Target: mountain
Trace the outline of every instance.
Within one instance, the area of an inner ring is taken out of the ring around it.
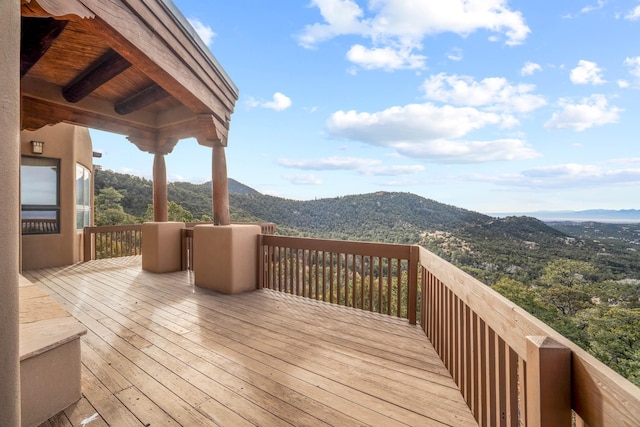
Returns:
[[[288,235],[295,231],[301,235],[327,238],[422,245],[490,285],[507,276],[526,283],[538,278],[547,264],[558,257],[596,264],[601,278],[615,278],[640,277],[637,267],[640,255],[607,241],[603,242],[578,238],[554,228],[535,218],[525,216],[497,218],[437,202],[409,193],[380,192],[308,201],[297,201],[262,195],[230,195],[231,207],[265,221],[276,223],[279,231],[284,227]]]
[[[501,213],[489,214],[493,216],[501,217],[517,215],[523,215],[537,218],[546,222],[573,221],[590,222],[613,223],[640,223],[640,210],[633,209],[621,210],[591,209],[593,210],[571,211],[541,211],[515,214],[511,213]]]
[[[112,187],[119,191],[123,196],[121,204],[126,212],[135,216],[140,217],[144,215],[149,204],[152,204],[153,192],[153,181],[133,175],[119,173],[109,170],[96,170],[94,177],[95,195],[99,194],[100,190],[108,187]],[[200,184],[195,184],[184,182],[169,182],[168,187],[168,196],[169,200],[176,202],[191,212],[195,218],[200,218],[204,215],[211,216],[212,206],[211,182]],[[229,178],[228,185],[230,194],[260,194],[256,190],[237,181]]]
[[[587,262],[595,266],[601,279],[640,278],[640,253],[633,242],[617,240],[614,229],[598,227],[601,233],[597,235],[585,234],[582,229],[553,227],[535,218],[527,216],[512,216],[498,218],[444,204],[409,193],[381,192],[306,201],[298,201],[264,195],[229,178],[231,219],[235,222],[250,221],[274,222],[279,234],[339,239],[422,245],[488,284],[492,284],[506,276],[527,284],[540,277],[546,265],[555,259],[564,258]],[[97,171],[95,177],[97,195],[102,188],[113,187],[124,196],[121,203],[126,212],[138,217],[143,216],[152,200],[152,182],[138,177],[106,171]],[[169,199],[192,213],[194,218],[211,217],[211,183],[197,184],[174,182],[167,185]],[[611,234],[613,238],[602,238]]]

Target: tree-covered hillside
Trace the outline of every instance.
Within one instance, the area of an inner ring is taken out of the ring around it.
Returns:
[[[122,196],[121,205],[125,212],[136,217],[144,217],[153,199],[153,184],[151,180],[127,174],[117,173],[110,170],[97,170],[95,174],[95,192],[96,196],[104,189],[111,187],[118,191]],[[186,182],[170,182],[168,186],[168,198],[190,212],[195,219],[203,216],[212,217],[212,193],[211,182],[200,184],[194,184]],[[236,194],[259,194],[257,191],[232,179],[229,179],[229,192]]]

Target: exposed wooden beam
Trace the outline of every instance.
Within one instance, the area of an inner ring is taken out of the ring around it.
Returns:
[[[94,111],[88,111],[76,108],[74,104],[68,104],[65,106],[52,102],[31,97],[23,94],[22,101],[22,129],[31,130],[35,130],[47,125],[63,122],[69,123],[124,135],[134,135],[146,139],[156,139],[157,130],[153,127],[117,118]]]
[[[153,84],[140,92],[122,101],[115,105],[115,111],[121,115],[125,115],[143,108],[169,96],[169,93],[167,92],[161,87],[156,84]]]
[[[62,21],[51,18],[33,18],[23,17],[21,21],[21,43],[20,66],[20,78],[24,77],[33,66],[38,62],[51,46],[67,25],[68,21]]]
[[[65,86],[62,91],[64,98],[69,102],[75,103],[81,100],[102,85],[115,77],[130,67],[131,65],[127,60],[111,49],[109,49],[106,53],[97,60]]]

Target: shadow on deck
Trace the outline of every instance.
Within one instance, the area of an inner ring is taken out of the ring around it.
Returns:
[[[91,419],[91,426],[168,425],[200,426],[285,425],[365,425],[386,426],[477,425],[459,390],[421,329],[401,319],[333,305],[267,290],[230,296],[194,288],[192,274],[188,271],[159,275],[141,271],[140,256],[88,262],[68,267],[25,271],[25,276],[48,292],[89,330],[82,340],[82,400],[42,425],[82,425]]]

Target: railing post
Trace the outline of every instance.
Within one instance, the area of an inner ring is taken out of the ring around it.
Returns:
[[[257,265],[258,270],[258,274],[257,289],[261,289],[264,287],[265,265],[265,259],[263,237],[262,233],[258,235],[258,241],[257,246],[258,254],[257,258],[258,266]]]
[[[408,319],[410,324],[415,325],[417,322],[417,284],[419,257],[419,246],[414,245],[410,247],[410,255],[408,263]]]
[[[543,336],[527,336],[526,350],[527,356],[526,363],[527,403],[527,425],[531,427],[538,427],[571,426],[572,421],[571,402],[571,350],[549,337]]]
[[[86,262],[91,260],[92,248],[92,235],[91,230],[88,226],[83,229],[83,261]]]
[[[189,262],[187,243],[187,229],[185,228],[183,229],[182,229],[180,234],[181,238],[181,270],[184,271],[188,269],[189,265],[188,260]]]

